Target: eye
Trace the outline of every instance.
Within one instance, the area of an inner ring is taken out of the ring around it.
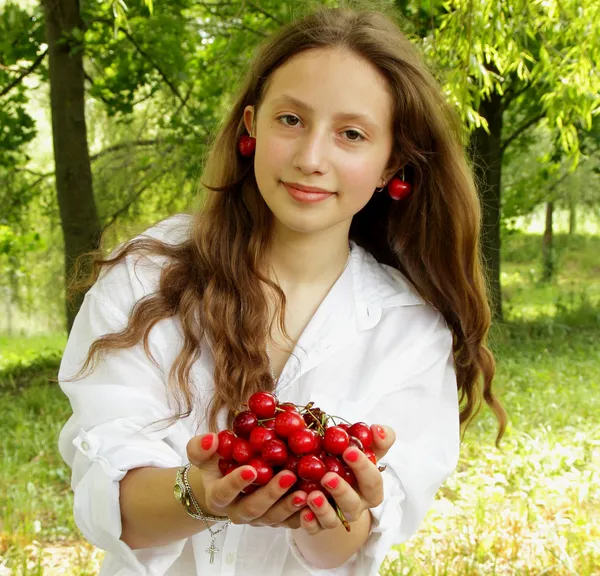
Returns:
[[[357,142],[364,141],[365,137],[357,131],[355,130],[348,130],[344,132],[344,133],[348,135],[355,135],[356,137],[349,138],[347,139],[351,142]]]
[[[294,120],[298,122],[301,120],[295,116],[290,114],[286,114],[278,117],[277,120],[281,121],[284,119],[290,119]],[[295,127],[297,124],[294,123],[290,124],[284,121],[284,125],[292,127]]]

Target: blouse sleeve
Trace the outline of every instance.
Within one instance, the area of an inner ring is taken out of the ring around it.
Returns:
[[[124,284],[113,300],[108,300],[106,287],[117,288],[114,282],[119,276],[108,274],[112,281],[101,281],[88,292],[74,322],[61,363],[58,377],[61,388],[70,400],[73,414],[60,432],[59,449],[64,460],[72,469],[71,486],[74,492],[74,520],[86,539],[96,546],[111,553],[136,574],[163,575],[181,554],[185,540],[155,548],[150,558],[145,550],[134,551],[120,539],[122,530],[119,499],[119,483],[128,470],[139,467],[175,467],[186,463],[179,447],[185,446],[186,438],[181,423],[169,427],[148,425],[173,414],[168,405],[163,374],[146,356],[140,343],[128,349],[109,352],[101,357],[93,372],[82,378],[71,382],[65,381],[76,374],[83,362],[93,341],[102,335],[123,330],[128,320],[126,312],[114,304],[132,288]]]
[[[396,433],[396,442],[380,463],[388,466],[382,474],[384,485],[384,501],[377,507],[371,509],[372,525],[369,537],[361,549],[341,567],[334,570],[320,570],[308,563],[295,543],[292,534],[288,530],[288,542],[295,557],[313,575],[324,576],[328,574],[376,576],[380,567],[391,547],[407,540],[416,532],[432,503],[436,492],[442,484],[454,471],[458,463],[460,443],[459,408],[456,377],[452,349],[452,334],[441,319],[432,335],[411,352],[409,361],[405,355],[399,355],[394,368],[398,378],[383,396],[376,397],[370,406],[362,406],[363,421],[391,426]]]

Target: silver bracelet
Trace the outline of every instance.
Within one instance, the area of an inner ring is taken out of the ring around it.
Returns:
[[[215,553],[219,551],[215,544],[215,536],[226,528],[232,522],[227,516],[215,516],[202,511],[193,493],[188,480],[188,473],[191,463],[189,463],[178,470],[176,482],[174,490],[175,497],[184,507],[188,515],[196,519],[204,521],[206,528],[211,536],[211,542],[210,546],[206,551],[210,556],[210,563],[213,564]],[[215,522],[224,522],[224,525],[214,532],[208,522],[209,520]]]

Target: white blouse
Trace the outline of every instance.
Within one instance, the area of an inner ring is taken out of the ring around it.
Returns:
[[[370,535],[362,548],[342,566],[329,570],[316,569],[304,558],[293,539],[291,529],[232,525],[216,536],[215,564],[209,562],[210,535],[205,530],[188,538],[150,549],[132,550],[120,538],[119,482],[128,470],[139,467],[174,467],[186,464],[186,444],[192,436],[208,431],[205,421],[197,428],[212,393],[213,355],[203,342],[201,356],[190,373],[197,398],[193,414],[165,429],[150,424],[173,414],[174,408],[167,394],[166,379],[183,340],[178,317],[162,320],[151,330],[149,344],[160,369],[147,358],[141,344],[103,356],[92,374],[73,382],[64,381],[80,369],[91,343],[101,335],[124,329],[133,305],[145,295],[156,292],[162,259],[148,256],[131,256],[101,276],[85,297],[70,334],[59,371],[59,384],[71,402],[73,414],[60,432],[59,453],[72,470],[75,522],[88,541],[106,552],[100,574],[114,576],[139,575],[303,576],[310,575],[375,576],[389,549],[411,537],[419,527],[440,485],[455,470],[459,455],[459,407],[452,351],[452,336],[442,315],[422,299],[401,272],[377,262],[371,254],[352,241],[350,263],[326,296],[302,334],[279,379],[275,392],[280,400],[303,405],[311,401],[326,412],[349,420],[391,425],[398,439],[381,463],[388,465],[383,474],[385,499],[381,505],[371,510],[373,520]],[[189,232],[190,215],[176,215],[147,230],[145,234],[174,244]],[[220,428],[225,428],[225,410],[220,415]]]

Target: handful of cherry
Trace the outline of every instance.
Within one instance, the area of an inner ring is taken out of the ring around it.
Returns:
[[[350,446],[356,446],[376,465],[376,455],[370,448],[373,442],[372,430],[364,421],[351,424],[339,417],[326,414],[311,402],[304,407],[289,403],[280,403],[272,393],[260,391],[252,395],[247,402],[247,410],[239,411],[234,418],[231,430],[223,430],[218,433],[219,469],[224,477],[240,465],[249,465],[255,468],[257,476],[254,482],[243,490],[246,495],[268,483],[275,474],[282,470],[289,470],[299,478],[291,489],[309,492],[322,489],[318,481],[329,471],[335,472],[354,488],[358,486],[354,474],[339,457]],[[332,497],[328,495],[328,499],[336,509],[345,527],[350,528]]]

